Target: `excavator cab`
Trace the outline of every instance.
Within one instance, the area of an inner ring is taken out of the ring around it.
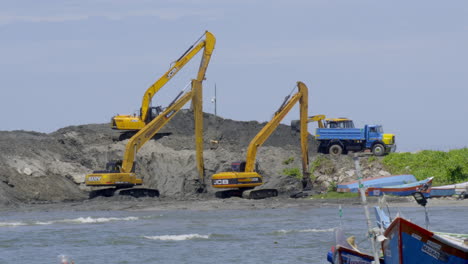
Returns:
[[[318,127],[321,128],[354,128],[354,125],[353,120],[344,117],[336,118],[325,118],[325,115],[317,115],[313,116],[310,116],[307,121],[307,123],[314,122],[314,121],[318,122]],[[300,132],[300,120],[292,120],[291,123],[291,128],[293,131]]]
[[[246,162],[244,161],[240,162],[235,162],[231,163],[231,168],[233,172],[244,172],[245,170]]]
[[[121,172],[122,164],[122,160],[112,160],[106,163],[106,169],[104,170],[97,170],[92,173],[119,173]],[[132,173],[136,173],[135,172],[136,163],[134,161],[131,171]]]
[[[354,124],[352,120],[348,119],[349,118],[339,117],[341,118],[326,119],[325,122],[325,128],[354,128]]]
[[[163,110],[161,106],[157,106],[155,107],[151,107],[148,109],[147,120],[146,118],[146,123],[149,123],[151,121],[161,113],[163,112]],[[141,109],[140,110],[141,112]]]

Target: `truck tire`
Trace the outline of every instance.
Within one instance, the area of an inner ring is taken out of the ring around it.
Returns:
[[[372,153],[376,156],[383,156],[385,153],[385,149],[384,145],[383,145],[379,143],[377,144],[375,144],[372,148]]]
[[[336,156],[338,156],[342,154],[343,152],[343,147],[342,149],[341,145],[337,144],[334,144],[329,147],[329,154]]]

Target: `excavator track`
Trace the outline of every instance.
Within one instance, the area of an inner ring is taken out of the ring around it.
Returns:
[[[279,196],[278,195],[278,191],[275,189],[257,189],[259,190],[251,189],[233,189],[235,190],[230,190],[220,191],[216,192],[215,195],[216,197],[221,199],[225,199],[233,197],[236,197],[248,199],[262,199]]]
[[[248,199],[263,199],[267,198],[274,197],[278,196],[278,191],[275,189],[260,189],[256,190],[254,189],[252,190],[247,190],[242,193],[242,197]]]
[[[131,196],[136,198],[145,197],[159,197],[159,191],[155,189],[141,188],[129,188],[125,189],[118,189],[115,193],[115,195],[122,195]]]
[[[222,199],[225,199],[233,197],[238,197],[242,198],[242,194],[243,192],[242,190],[235,189],[231,190],[219,191],[215,193],[215,197]]]
[[[110,197],[114,196],[114,194],[116,190],[116,188],[108,188],[104,189],[94,190],[89,193],[89,199],[92,199],[98,197]]]
[[[90,199],[98,197],[110,197],[118,195],[129,196],[136,197],[134,198],[147,197],[159,197],[159,191],[155,189],[141,188],[126,188],[122,189],[112,188],[106,188],[108,189],[103,189],[91,191],[89,195],[89,199]]]

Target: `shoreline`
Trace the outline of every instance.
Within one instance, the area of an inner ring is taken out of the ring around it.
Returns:
[[[348,207],[357,207],[362,206],[360,197],[336,199],[304,198],[297,199],[281,196],[279,197],[257,200],[253,200],[238,198],[220,199],[216,199],[209,197],[200,197],[196,198],[175,200],[171,198],[141,198],[139,199],[131,197],[112,197],[106,198],[102,197],[89,200],[65,202],[50,202],[4,205],[0,206],[0,211],[5,212],[13,211],[18,212],[49,211],[159,211],[182,210],[208,211],[215,210],[255,210],[285,208],[303,208],[326,207],[333,207],[341,205]],[[429,199],[427,207],[468,207],[468,199],[462,200],[458,200],[452,197],[445,197],[443,198],[435,198]],[[387,203],[390,207],[420,207],[412,197],[386,197]],[[378,205],[378,199],[374,197],[368,197],[367,202],[370,207]]]

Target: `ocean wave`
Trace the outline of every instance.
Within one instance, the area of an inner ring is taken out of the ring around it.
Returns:
[[[210,237],[210,235],[190,234],[185,234],[181,235],[171,235],[151,236],[145,236],[143,237],[152,240],[172,241],[181,241],[193,239],[209,239]]]
[[[13,222],[0,222],[0,227],[10,227],[23,226],[46,225],[50,225],[60,223],[85,224],[94,223],[104,223],[114,221],[134,221],[140,219],[137,217],[124,217],[120,218],[114,217],[110,217],[106,218],[102,217],[97,218],[89,217],[78,217],[80,218],[71,219],[67,219],[47,221],[35,221]]]
[[[23,226],[28,225],[27,223],[21,222],[0,222],[0,227],[8,227]]]
[[[329,228],[327,229],[311,229],[293,230],[278,230],[273,233],[276,234],[281,234],[298,233],[309,233],[309,232],[313,233],[328,232],[333,232],[334,230],[334,228]]]
[[[57,221],[58,222],[63,222],[68,223],[66,222],[75,223],[81,223],[85,224],[90,223],[104,223],[114,221],[134,221],[140,219],[137,217],[122,217],[124,218],[110,217],[106,218],[102,217],[97,218],[89,217],[78,217],[80,218],[72,219],[68,219]]]

